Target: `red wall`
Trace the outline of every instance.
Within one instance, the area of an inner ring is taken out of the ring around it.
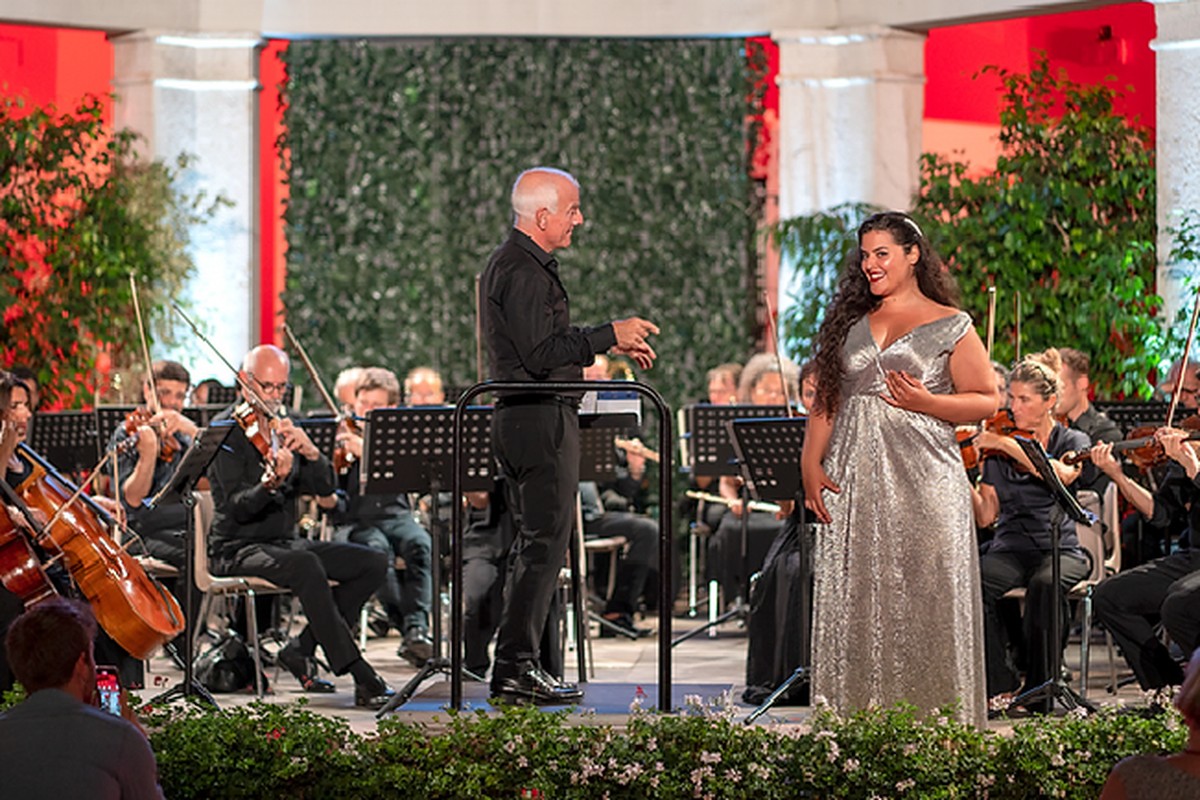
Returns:
[[[55,105],[60,111],[69,110],[87,93],[105,97],[112,91],[113,51],[104,33],[97,31],[43,28],[24,26],[0,25],[0,92],[6,97],[21,97],[34,106]],[[111,121],[111,103],[106,103],[106,121]]]
[[[1064,67],[1072,81],[1091,84],[1115,75],[1117,87],[1135,86],[1120,111],[1153,128],[1155,121],[1155,54],[1148,46],[1156,31],[1153,5],[1137,2],[1106,7],[1102,9],[936,29],[930,33],[926,46],[925,118],[998,124],[999,80],[992,74],[976,79],[972,78],[984,65],[997,65],[1017,72],[1029,71],[1039,49],[1047,51],[1052,67]]]

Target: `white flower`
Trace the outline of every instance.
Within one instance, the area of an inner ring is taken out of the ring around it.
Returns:
[[[843,768],[844,772],[849,773],[859,769],[860,763],[857,759],[851,758],[844,763]]]
[[[700,761],[705,764],[713,764],[720,763],[722,758],[720,753],[702,751],[699,757]]]
[[[905,779],[896,783],[895,787],[898,792],[905,792],[911,789],[915,786],[915,781],[912,779]]]

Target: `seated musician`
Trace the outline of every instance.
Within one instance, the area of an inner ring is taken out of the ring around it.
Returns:
[[[362,375],[363,367],[355,366],[342,370],[335,378],[334,397],[344,410],[349,410],[353,407],[356,387]]]
[[[1189,547],[1190,530],[1185,517],[1170,515],[1153,520],[1142,514],[1128,514],[1121,521],[1122,569],[1127,570],[1170,553],[1176,542],[1183,548]],[[1170,400],[1180,375],[1180,369],[1184,369],[1174,421],[1178,423],[1197,413],[1200,396],[1200,360],[1174,361],[1166,376],[1155,389],[1159,399]],[[1178,491],[1190,492],[1187,479],[1179,470],[1163,466],[1151,467],[1147,479],[1150,485],[1162,487],[1169,483],[1180,482],[1184,484]],[[1157,426],[1166,420],[1161,419],[1144,423]]]
[[[1095,589],[1094,604],[1096,618],[1114,637],[1143,690],[1150,691],[1181,684],[1183,672],[1153,629],[1160,620],[1172,639],[1187,654],[1200,645],[1200,550],[1185,547],[1176,553],[1150,561],[1102,581]],[[1200,466],[1195,443],[1186,441],[1186,431],[1164,428],[1154,434],[1170,461],[1166,478],[1153,494],[1125,474],[1112,452],[1111,444],[1102,443],[1092,448],[1092,462],[1115,482],[1123,496],[1156,527],[1167,528],[1182,524],[1195,531],[1200,523]]]
[[[13,374],[0,370],[0,463],[4,470],[3,479],[10,487],[14,487],[27,475],[28,465],[15,456],[17,445],[23,440],[28,419],[28,390]],[[0,643],[12,621],[20,615],[24,606],[21,598],[0,586]],[[0,692],[10,691],[14,683],[5,648],[0,644]],[[5,512],[10,519],[19,519],[19,510],[9,507],[5,499]]]
[[[721,364],[709,370],[707,374],[707,403],[714,405],[730,405],[738,402],[738,387],[743,365],[731,362]]]
[[[1026,689],[1037,687],[1050,678],[1051,648],[1064,646],[1066,630],[1066,592],[1089,572],[1089,563],[1074,531],[1075,523],[1060,510],[1049,487],[1036,474],[1016,439],[984,430],[977,439],[980,449],[1000,454],[986,457],[978,486],[973,489],[973,505],[978,526],[994,525],[995,535],[980,558],[984,622],[987,692],[997,706],[1011,699],[1021,685],[1020,666],[1024,667]],[[1023,359],[1011,370],[1008,389],[1015,425],[1041,442],[1059,479],[1068,487],[1079,477],[1080,467],[1063,464],[1057,457],[1089,447],[1085,433],[1059,425],[1052,414],[1058,400],[1060,359],[1053,349]],[[1011,643],[999,608],[1003,594],[1016,587],[1027,587],[1022,636]],[[1051,579],[1052,561],[1051,530],[1056,526],[1060,533],[1061,602],[1056,609]],[[1053,612],[1062,615],[1063,642],[1048,643]]]
[[[302,494],[324,496],[333,493],[335,485],[333,466],[303,431],[289,419],[278,416],[288,384],[290,365],[287,354],[273,345],[259,345],[245,356],[239,376],[261,401],[255,414],[258,432],[271,431],[279,443],[263,454],[241,425],[235,425],[209,471],[216,511],[210,539],[210,557],[216,574],[257,575],[291,590],[299,601],[309,622],[300,635],[279,651],[278,658],[309,692],[331,692],[334,685],[317,677],[314,653],[320,643],[330,667],[336,675],[351,674],[355,680],[355,705],[377,708],[386,703],[393,691],[363,658],[350,631],[363,604],[385,579],[386,557],[370,548],[349,543],[316,541],[299,537],[296,524],[296,498]],[[232,407],[218,416],[214,423],[235,416]],[[256,426],[246,425],[253,435]]]
[[[1090,384],[1090,359],[1086,353],[1072,348],[1059,348],[1062,365],[1060,373],[1060,396],[1055,412],[1061,421],[1064,416],[1070,428],[1083,431],[1093,445],[1102,442],[1114,443],[1123,440],[1123,433],[1118,425],[1093,406],[1089,400]],[[1074,485],[1075,491],[1092,490],[1101,498],[1110,481],[1105,474],[1092,466],[1089,461],[1083,466],[1081,475]]]
[[[616,480],[601,485],[593,481],[582,481],[579,487],[585,539],[624,537],[628,544],[617,562],[613,595],[608,598],[602,615],[613,627],[601,626],[600,637],[609,637],[621,634],[635,638],[649,635],[654,631],[636,626],[634,618],[648,579],[657,569],[658,525],[645,514],[645,495],[642,485],[646,477],[646,456],[634,449],[624,451],[625,464],[619,468]],[[599,353],[592,365],[584,368],[584,380],[608,380],[608,359]]]
[[[181,570],[185,567],[186,537],[188,528],[187,509],[177,497],[151,508],[144,505],[169,483],[198,430],[196,424],[182,413],[190,382],[190,375],[182,365],[173,361],[160,360],[152,363],[153,383],[149,380],[143,381],[143,399],[152,410],[155,396],[159,410],[130,433],[121,425],[114,430],[108,446],[115,447],[136,436],[136,445],[122,451],[118,459],[116,493],[123,506],[130,526],[139,533],[148,554]],[[172,438],[176,446],[169,458],[159,457],[164,437]],[[167,584],[177,598],[182,598],[180,580],[173,579]],[[192,582],[194,611],[200,608],[198,592]]]
[[[728,501],[708,542],[707,560],[709,576],[720,581],[726,600],[738,597],[746,599],[744,590],[750,576],[758,572],[773,541],[783,527],[783,522],[772,512],[755,510],[747,512],[742,509],[741,478],[733,476],[721,476],[719,483],[719,494]],[[743,404],[785,406],[788,398],[798,398],[798,368],[786,358],[782,360],[784,373],[780,372],[780,361],[775,354],[760,353],[751,357],[742,372],[739,387],[739,402]],[[747,539],[744,560],[742,550],[742,516],[748,513]]]
[[[419,668],[433,655],[434,644],[429,634],[429,618],[432,594],[431,561],[431,536],[414,516],[409,499],[404,495],[361,495],[359,491],[363,437],[345,429],[338,437],[356,458],[344,475],[339,476],[338,502],[331,515],[339,527],[336,537],[369,547],[385,555],[388,563],[386,579],[376,591],[392,624],[404,638],[397,655]],[[400,385],[395,375],[386,368],[368,367],[360,370],[352,407],[356,417],[365,417],[371,410],[396,406],[400,398]],[[396,569],[396,558],[403,559],[403,571]]]

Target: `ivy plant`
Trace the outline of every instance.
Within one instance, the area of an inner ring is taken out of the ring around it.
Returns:
[[[645,376],[674,406],[703,395],[705,369],[723,361],[744,359],[750,349],[754,287],[748,254],[754,243],[746,144],[751,84],[742,42],[729,40],[460,39],[416,41],[295,41],[286,52],[284,152],[289,182],[287,280],[284,296],[287,318],[326,380],[351,364],[383,365],[401,373],[424,363],[440,369],[449,385],[460,387],[477,381],[474,281],[511,226],[510,186],[521,169],[542,164],[567,169],[581,181],[584,225],[558,256],[576,324],[591,324],[635,314],[655,321],[663,331],[653,342],[661,358]]]

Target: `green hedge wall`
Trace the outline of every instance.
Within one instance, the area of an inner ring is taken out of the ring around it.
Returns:
[[[578,325],[634,314],[655,320],[664,331],[656,341],[660,362],[646,377],[675,406],[703,395],[705,369],[722,361],[745,358],[751,349],[753,216],[750,182],[746,176],[746,122],[752,91],[740,40],[506,40],[309,41],[292,43],[286,52],[286,138],[280,143],[289,163],[287,318],[327,381],[349,364],[381,364],[402,373],[421,363],[438,367],[452,386],[475,382],[474,280],[512,223],[507,195],[518,171],[536,164],[560,166],[580,178],[585,225],[559,257]]]

